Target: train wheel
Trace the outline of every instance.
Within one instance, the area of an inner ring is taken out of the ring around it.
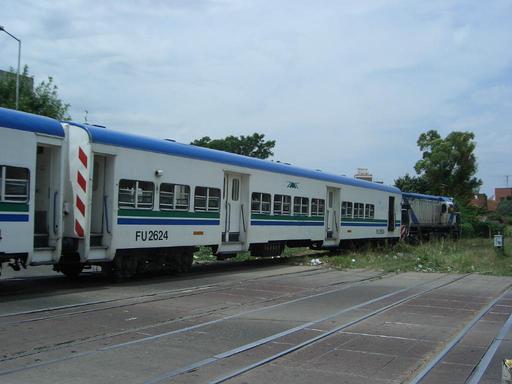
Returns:
[[[77,279],[81,272],[83,271],[84,265],[80,263],[68,263],[60,265],[60,270],[67,278],[72,279]]]
[[[113,276],[116,280],[120,280],[127,279],[134,277],[137,273],[138,265],[138,260],[136,255],[128,255],[117,255],[114,260],[113,264],[112,273],[113,271]]]
[[[191,251],[185,250],[180,256],[180,271],[183,272],[189,272],[192,266],[193,262],[193,251]]]

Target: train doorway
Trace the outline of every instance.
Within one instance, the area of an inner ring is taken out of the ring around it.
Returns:
[[[224,178],[223,203],[224,203],[224,224],[223,228],[222,241],[226,243],[241,242],[245,236],[246,229],[245,216],[245,205],[243,204],[246,194],[243,188],[243,184],[244,176],[239,174],[229,173],[225,173]]]
[[[395,197],[391,196],[389,196],[388,207],[388,231],[394,231],[395,229]]]
[[[60,147],[49,145],[37,145],[35,185],[34,231],[34,248],[41,250],[47,249],[52,251],[56,248],[60,230],[59,196],[60,190],[61,158]],[[32,260],[35,262],[50,261],[48,260]]]
[[[327,187],[327,193],[326,216],[325,214],[326,222],[326,233],[325,240],[337,240],[339,237],[340,215],[340,189],[338,188]]]
[[[92,188],[90,216],[90,248],[94,247],[105,248],[108,244],[106,237],[111,231],[110,215],[109,208],[111,200],[111,195],[112,191],[108,190],[107,186],[113,183],[107,183],[110,177],[112,170],[111,168],[112,158],[104,155],[94,154],[93,161]]]

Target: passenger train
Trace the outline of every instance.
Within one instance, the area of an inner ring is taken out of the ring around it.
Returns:
[[[193,252],[200,246],[210,246],[221,259],[245,250],[259,256],[279,256],[285,247],[343,248],[354,244],[375,241],[397,242],[406,232],[414,233],[418,219],[416,201],[436,202],[443,206],[433,219],[447,227],[453,227],[453,202],[423,195],[404,194],[394,187],[219,151],[121,132],[93,125],[57,121],[46,117],[0,108],[0,266],[5,262],[16,270],[26,266],[49,265],[69,276],[77,276],[84,267],[98,265],[105,271],[120,277],[129,277],[139,272],[150,270],[187,271],[193,263]]]

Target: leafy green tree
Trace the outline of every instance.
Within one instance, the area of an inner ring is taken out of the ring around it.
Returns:
[[[430,193],[428,184],[424,178],[417,176],[410,176],[407,172],[406,175],[402,177],[397,178],[394,183],[397,188],[404,192],[410,192],[426,194]]]
[[[496,210],[500,215],[505,216],[512,217],[512,199],[507,199],[500,201]]]
[[[431,130],[420,135],[417,144],[422,152],[422,159],[415,164],[415,169],[420,178],[422,178],[428,186],[429,192],[433,194],[440,195],[454,196],[460,203],[466,204],[472,197],[474,193],[481,185],[482,181],[474,176],[477,170],[477,164],[474,152],[476,144],[474,140],[474,134],[471,132],[452,132],[443,139],[436,130]]]
[[[48,81],[43,81],[33,88],[33,77],[29,72],[28,66],[25,66],[22,73],[20,74],[19,109],[22,111],[50,117],[60,120],[70,119],[68,112],[69,104],[65,104],[58,96],[58,88],[54,83],[52,77],[48,77]],[[15,109],[16,101],[16,71],[11,67],[8,73],[0,77],[0,107]]]
[[[194,145],[238,154],[263,159],[265,159],[273,155],[273,149],[275,145],[275,140],[264,140],[265,135],[262,134],[255,133],[249,136],[244,136],[242,135],[238,137],[231,135],[223,139],[212,139],[207,136],[200,138],[190,143]]]

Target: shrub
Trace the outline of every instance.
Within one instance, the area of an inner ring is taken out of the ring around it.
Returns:
[[[460,227],[461,227],[461,236],[465,238],[471,238],[475,237],[476,233],[472,224],[468,222],[464,223],[462,223]]]

